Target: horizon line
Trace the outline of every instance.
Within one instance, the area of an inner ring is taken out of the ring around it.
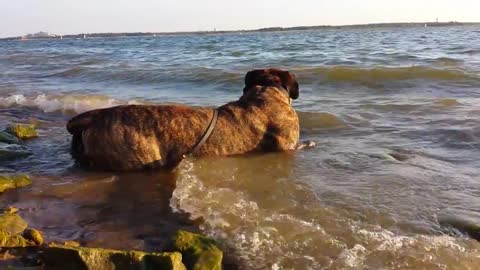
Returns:
[[[222,33],[249,32],[270,32],[294,30],[313,30],[316,28],[340,28],[378,26],[376,27],[387,26],[419,26],[423,24],[433,26],[471,25],[480,25],[480,22],[470,22],[450,21],[446,22],[432,21],[420,21],[416,22],[386,22],[374,23],[352,24],[328,25],[306,25],[282,27],[283,26],[274,26],[258,28],[244,29],[217,30],[213,28],[214,30],[173,31],[147,32],[138,31],[126,32],[83,32],[67,34],[57,34],[46,31],[41,31],[34,33],[25,34],[25,35],[0,38],[0,40],[11,39],[19,39],[27,37],[27,36],[43,32],[45,33],[52,34],[56,37],[72,37],[82,35],[124,35],[129,34],[146,35],[150,34],[169,35],[181,34]]]

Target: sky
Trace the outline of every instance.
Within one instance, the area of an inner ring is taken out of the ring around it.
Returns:
[[[441,21],[461,21],[480,22],[480,0],[240,0],[115,0],[0,0],[0,37],[19,36],[40,31],[45,31],[57,34],[69,34],[103,32],[163,32],[186,31],[229,30],[253,29],[278,26],[335,25],[387,22],[416,22],[435,21],[437,17]]]

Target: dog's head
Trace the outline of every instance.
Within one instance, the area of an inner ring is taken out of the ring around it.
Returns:
[[[248,72],[245,77],[245,83],[244,94],[250,89],[255,86],[268,86],[281,87],[285,89],[288,93],[290,98],[295,99],[299,98],[299,85],[296,79],[295,75],[287,71],[272,68],[270,69],[263,69],[253,70]]]

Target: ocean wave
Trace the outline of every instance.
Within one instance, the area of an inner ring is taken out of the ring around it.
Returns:
[[[310,191],[294,182],[270,176],[274,168],[285,168],[284,164],[276,164],[270,157],[254,157],[255,160],[249,162],[240,158],[233,158],[211,161],[205,160],[185,161],[178,170],[177,186],[173,193],[170,204],[174,212],[189,213],[193,219],[199,219],[205,221],[200,226],[204,233],[222,241],[224,248],[243,260],[249,269],[291,269],[292,264],[303,269],[318,269],[322,268],[345,269],[378,267],[388,269],[395,269],[403,265],[412,264],[419,268],[435,265],[441,268],[448,268],[451,264],[467,268],[480,262],[480,254],[473,241],[441,235],[403,234],[395,233],[370,221],[361,221],[347,211],[322,205],[314,201],[314,195],[309,195]],[[387,259],[381,267],[375,258],[380,254]],[[281,203],[276,197],[288,197],[288,203]],[[256,165],[272,168],[252,169]],[[246,173],[248,166],[253,173]]]
[[[69,78],[74,77],[78,75],[80,75],[86,71],[86,69],[81,67],[74,67],[63,71],[57,72],[50,74],[42,76],[42,78],[55,77]]]
[[[442,98],[438,99],[434,99],[417,101],[405,102],[385,102],[369,103],[361,104],[360,107],[364,109],[373,109],[378,111],[393,112],[426,113],[440,113],[444,112],[448,109],[453,109],[458,106],[462,106],[463,104],[459,99],[451,98]]]
[[[460,54],[473,55],[475,55],[480,54],[480,49],[467,49],[469,50],[464,50],[456,53]]]
[[[141,103],[135,100],[127,101],[111,98],[106,96],[92,95],[51,95],[41,94],[36,96],[12,95],[4,97],[0,97],[0,107],[10,107],[15,106],[36,108],[46,112],[56,112],[58,111],[66,113],[81,113],[90,110],[128,104],[139,104]]]
[[[243,82],[243,73],[219,69],[205,67],[185,68],[172,68],[168,69],[155,67],[129,66],[122,65],[107,68],[99,67],[95,67],[79,66],[41,76],[41,78],[79,79],[86,80],[93,82],[109,82],[109,81],[142,85],[163,82],[167,83],[172,82],[217,83],[239,83]]]
[[[325,112],[297,112],[299,116],[300,121],[300,125],[303,131],[310,132],[308,131],[313,131],[325,129],[336,129],[343,128],[347,127],[347,125],[344,120],[343,120],[338,116],[334,114]]]
[[[443,99],[439,99],[435,101],[434,100],[434,105],[440,106],[443,107],[450,107],[462,105],[462,103],[456,99],[452,98],[447,98]]]
[[[391,68],[387,67],[363,68],[347,67],[335,67],[302,68],[291,70],[301,79],[307,81],[317,81],[340,82],[347,82],[365,84],[372,84],[391,81],[414,80],[424,79],[446,81],[471,80],[478,80],[478,77],[461,70],[439,69],[437,68],[417,66],[411,67]]]
[[[361,68],[348,66],[322,67],[310,67],[284,68],[293,72],[299,80],[300,84],[325,83],[348,83],[372,86],[389,82],[415,80],[444,81],[479,81],[478,76],[465,70],[457,68],[461,63],[453,59],[441,58],[434,61],[433,65],[439,65],[439,68],[433,67],[419,66],[395,68],[385,67]],[[144,84],[176,82],[181,83],[186,82],[216,84],[242,84],[244,76],[248,70],[231,70],[206,67],[176,68],[172,67],[168,68],[155,66],[109,66],[109,68],[82,65],[44,75],[41,78],[80,79],[93,82],[116,82],[136,84]]]
[[[35,108],[47,112],[80,113],[90,110],[105,108],[121,105],[136,104],[155,104],[160,105],[164,103],[141,100],[128,100],[116,99],[108,96],[98,95],[75,95],[70,94],[58,95],[42,94],[31,96],[27,96],[19,94],[13,94],[5,96],[0,96],[0,107],[26,107]],[[334,114],[325,112],[304,112],[298,111],[301,126],[303,131],[307,132],[314,132],[320,130],[345,128],[349,125],[338,116]]]
[[[440,66],[459,66],[463,64],[465,62],[462,60],[453,58],[445,57],[442,57],[434,59],[434,63],[439,65]]]

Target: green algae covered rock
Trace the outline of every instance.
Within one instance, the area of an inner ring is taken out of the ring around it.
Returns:
[[[0,142],[0,161],[13,160],[19,158],[28,156],[32,154],[32,151],[29,149],[27,147],[15,144],[9,144]]]
[[[38,137],[38,134],[35,125],[21,124],[12,124],[7,127],[6,132],[7,132],[13,135],[22,140],[34,138]]]
[[[32,241],[37,245],[41,245],[44,243],[44,239],[42,233],[39,231],[35,229],[25,229],[22,236],[26,239]]]
[[[20,215],[14,214],[4,214],[0,215],[0,231],[1,231],[15,235],[23,233],[24,230],[28,227],[28,223],[19,216]]]
[[[5,208],[0,208],[0,211],[4,213],[2,214],[14,214],[18,213],[19,209],[11,206],[9,206]]]
[[[171,244],[172,248],[182,253],[184,262],[188,269],[197,270],[221,270],[222,266],[223,252],[216,246],[216,242],[213,240],[201,235],[188,232],[187,231],[179,230],[174,236]]]
[[[44,269],[53,270],[61,270],[65,269],[74,270],[148,270],[160,269],[169,270],[184,270],[186,269],[182,262],[182,256],[179,252],[165,253],[148,253],[133,251],[121,251],[92,248],[61,246],[52,246],[47,248],[43,251],[41,260],[44,264]]]
[[[480,242],[480,212],[464,210],[456,210],[454,211],[447,211],[439,214],[438,218],[439,222],[442,226],[449,227],[453,228],[461,232],[470,236]]]
[[[27,229],[28,223],[20,217],[17,213],[18,209],[10,207],[2,210],[4,213],[0,215],[0,248],[17,248],[35,246],[43,244],[43,238],[42,234],[38,230],[32,229]]]
[[[0,131],[0,142],[10,144],[19,144],[20,142],[20,140],[16,137],[11,134],[4,131]]]
[[[24,175],[8,176],[0,175],[0,193],[6,191],[4,190],[19,188],[28,186],[32,184],[32,182],[29,176],[28,175]]]
[[[0,248],[17,248],[33,246],[35,244],[34,243],[30,241],[19,235],[14,235],[8,232],[1,230],[0,231]]]
[[[67,240],[69,241],[65,241],[63,244],[63,246],[74,247],[79,247],[81,246],[80,243],[76,242],[77,241]]]

